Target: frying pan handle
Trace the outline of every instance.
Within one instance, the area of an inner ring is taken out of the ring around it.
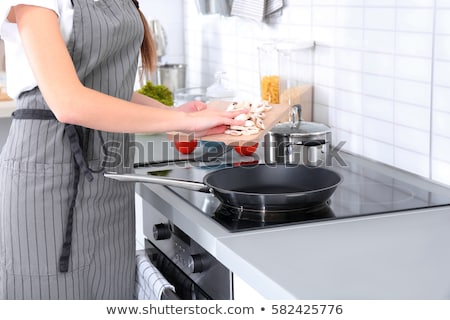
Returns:
[[[195,191],[204,192],[209,193],[211,189],[204,184],[200,182],[191,181],[155,176],[147,176],[139,174],[119,174],[111,172],[106,172],[108,173],[104,173],[104,177],[114,179],[119,181],[128,182],[137,182],[157,184],[162,185],[174,187],[178,187]]]

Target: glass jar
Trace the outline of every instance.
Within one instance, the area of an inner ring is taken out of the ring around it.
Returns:
[[[264,43],[258,47],[259,61],[260,89],[261,99],[267,101],[272,104],[287,104],[291,106],[298,104],[302,105],[304,111],[303,113],[307,118],[306,120],[310,121],[312,116],[312,86],[313,54],[314,42],[298,42],[281,41],[275,42]]]

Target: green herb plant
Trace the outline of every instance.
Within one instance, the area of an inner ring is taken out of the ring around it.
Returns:
[[[142,94],[152,98],[168,106],[172,106],[174,105],[174,101],[173,94],[165,85],[154,85],[151,81],[147,81],[147,82],[143,87],[138,90],[138,92]]]

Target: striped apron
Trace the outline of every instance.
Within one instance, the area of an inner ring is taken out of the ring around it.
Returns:
[[[38,87],[20,95],[8,138],[0,155],[0,299],[132,299],[134,290],[135,256],[134,184],[105,179],[101,173],[104,169],[124,173],[133,171],[132,135],[98,131],[61,123],[56,120],[46,104]],[[143,29],[139,14],[131,0],[73,0],[74,10],[73,33],[67,46],[80,79],[85,86],[129,101],[132,96]]]

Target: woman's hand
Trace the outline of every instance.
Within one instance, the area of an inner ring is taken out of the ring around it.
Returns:
[[[245,121],[237,120],[233,119],[238,115],[246,112],[245,110],[229,111],[223,111],[211,108],[209,109],[207,108],[200,111],[195,112],[186,112],[186,132],[192,132],[198,137],[214,134],[218,134],[222,133],[226,130],[228,126],[236,125],[241,126],[245,124]]]
[[[175,108],[176,111],[184,112],[188,114],[188,127],[191,118],[193,122],[186,130],[186,132],[194,133],[196,137],[200,137],[208,135],[219,134],[223,133],[230,125],[244,125],[244,121],[240,121],[234,120],[235,117],[246,111],[235,111],[231,112],[214,109],[208,109],[206,104],[200,101],[191,101]]]

